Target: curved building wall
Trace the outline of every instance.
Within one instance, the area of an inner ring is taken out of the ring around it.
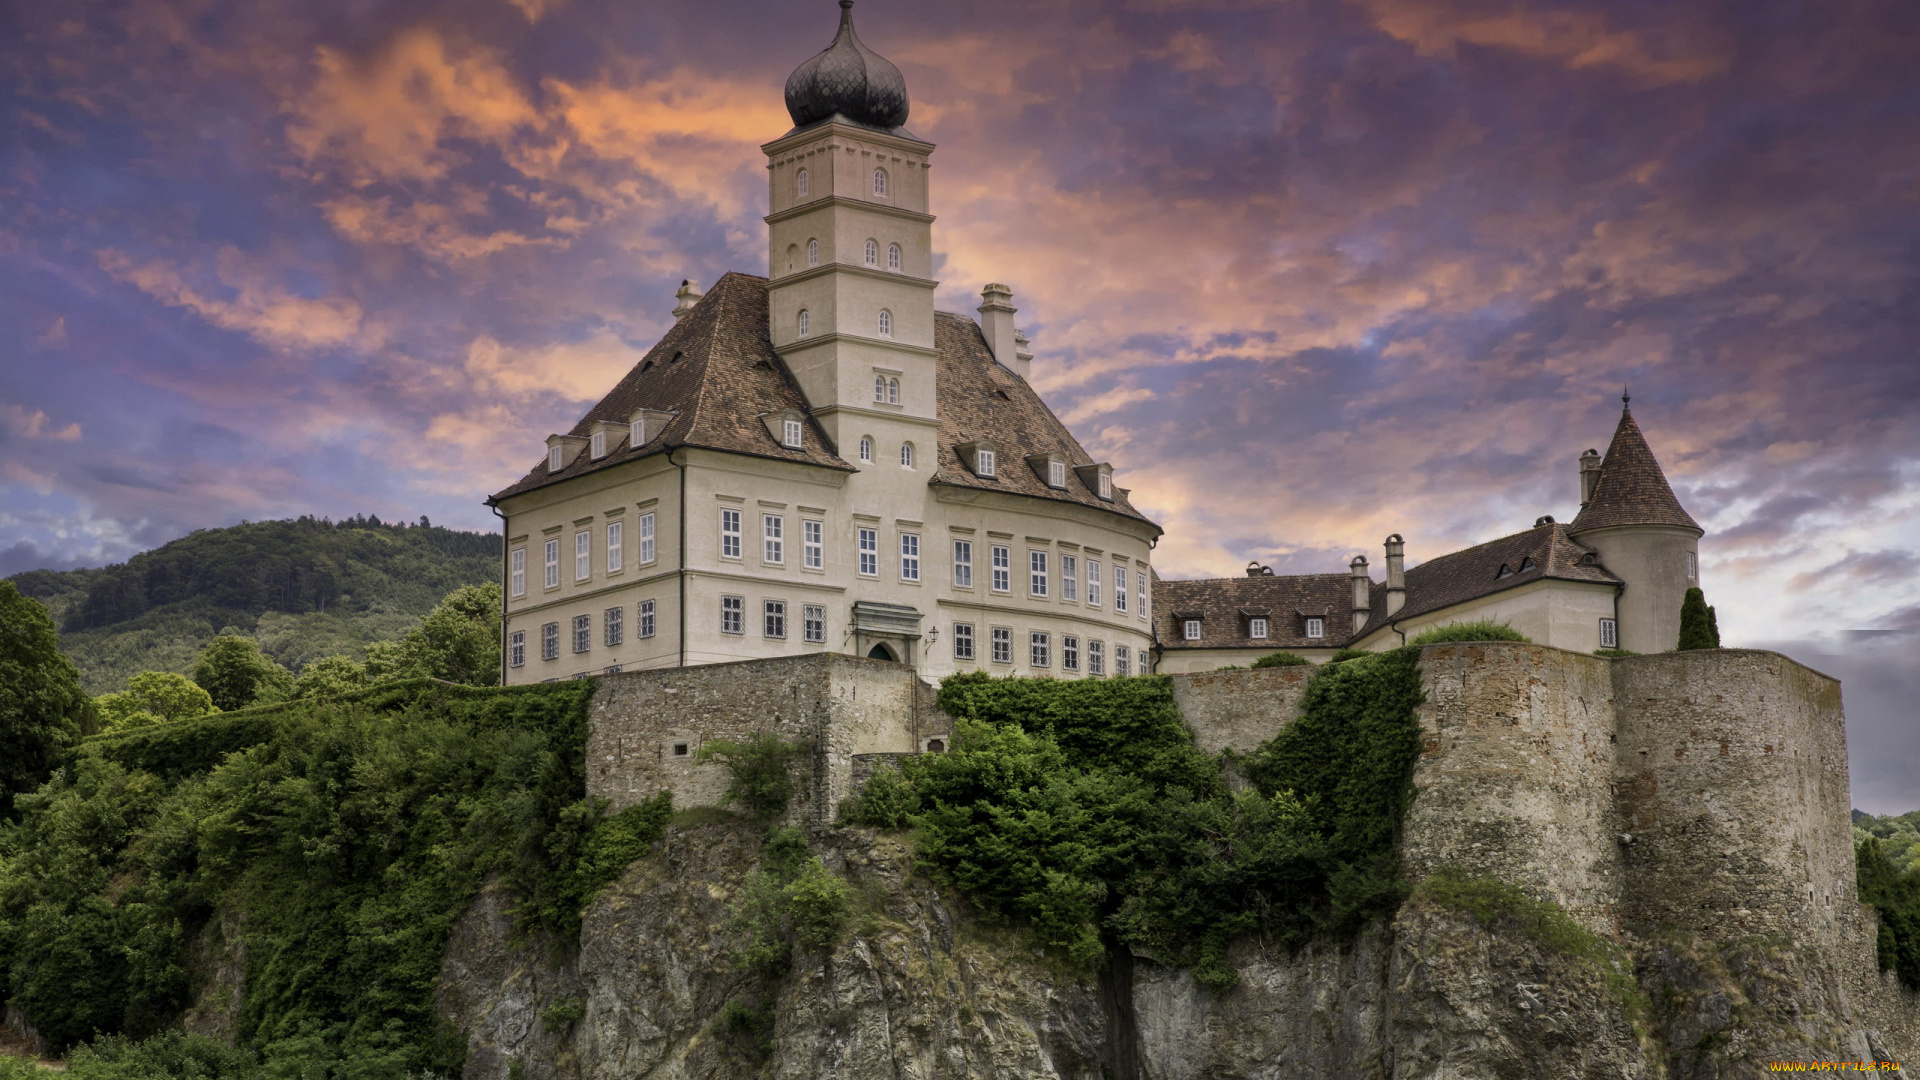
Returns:
[[[1627,584],[1618,597],[1620,647],[1639,653],[1660,653],[1674,648],[1678,643],[1679,613],[1687,587],[1698,585],[1698,534],[1690,530],[1666,526],[1622,526],[1581,532],[1575,540],[1598,553],[1601,564]]]

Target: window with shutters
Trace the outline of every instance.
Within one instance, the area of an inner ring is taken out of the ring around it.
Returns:
[[[1060,576],[1062,587],[1062,599],[1071,602],[1078,602],[1078,556],[1063,554],[1060,560]]]
[[[1113,607],[1115,612],[1123,615],[1127,613],[1129,599],[1127,577],[1127,571],[1116,564],[1113,570]]]
[[[605,431],[594,431],[590,437],[590,457],[595,460],[605,456],[607,452]]]
[[[511,554],[510,589],[511,595],[517,597],[526,595],[526,551],[523,547],[514,549]]]
[[[803,525],[803,566],[806,569],[818,570],[824,567],[824,523],[817,520],[804,520]]]
[[[972,588],[972,542],[968,540],[953,540],[953,583],[956,588]]]
[[[576,582],[585,581],[591,576],[591,531],[577,531],[575,537],[575,554],[574,573]]]
[[[544,581],[545,587],[550,589],[559,587],[559,547],[560,541],[556,538],[545,540],[544,549]]]
[[[613,573],[624,569],[624,522],[609,522],[606,528],[606,548],[605,565],[608,573]]]
[[[640,560],[642,565],[650,564],[656,561],[655,530],[655,515],[651,513],[640,515],[639,522]]]
[[[1101,597],[1102,579],[1101,563],[1097,560],[1089,559],[1086,563],[1086,576],[1085,580],[1086,602],[1089,606],[1099,606],[1102,601]]]

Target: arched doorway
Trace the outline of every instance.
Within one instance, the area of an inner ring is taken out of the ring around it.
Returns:
[[[875,644],[868,654],[869,658],[887,661],[897,661],[897,657],[889,646],[883,642]]]

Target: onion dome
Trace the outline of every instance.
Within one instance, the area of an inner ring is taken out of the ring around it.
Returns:
[[[795,69],[785,85],[785,101],[795,126],[804,127],[836,117],[858,125],[890,131],[902,127],[908,118],[909,104],[904,80],[897,67],[862,44],[854,29],[851,11],[854,0],[840,0],[842,12],[838,33],[830,46]]]

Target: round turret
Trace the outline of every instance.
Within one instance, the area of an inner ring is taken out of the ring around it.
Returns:
[[[840,0],[842,14],[838,33],[828,48],[798,66],[786,82],[785,101],[795,126],[804,127],[836,117],[853,124],[890,131],[905,125],[910,107],[904,78],[894,65],[863,45],[855,32],[851,12],[854,0]]]

